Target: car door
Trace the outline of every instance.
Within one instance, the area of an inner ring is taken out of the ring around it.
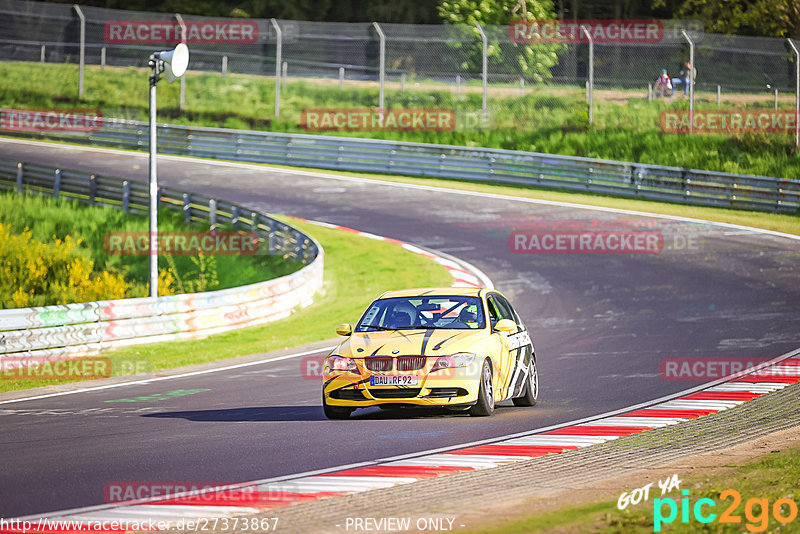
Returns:
[[[516,323],[518,328],[516,333],[503,335],[508,354],[503,366],[507,380],[503,382],[506,389],[504,398],[519,396],[524,386],[528,371],[528,365],[533,352],[532,344],[528,331],[509,302],[501,294],[492,294],[491,298],[498,311],[499,317],[509,319]]]
[[[512,382],[516,368],[515,361],[515,351],[511,350],[510,337],[507,333],[495,332],[492,334],[500,338],[501,352],[499,358],[498,381],[497,388],[499,395],[497,395],[497,400],[503,400],[509,397],[509,387]],[[499,293],[490,293],[487,297],[487,301],[492,330],[499,319],[508,319],[516,323],[517,321],[507,301]]]

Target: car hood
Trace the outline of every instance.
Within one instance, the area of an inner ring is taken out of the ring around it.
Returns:
[[[412,330],[381,331],[362,333],[353,333],[350,338],[342,343],[336,352],[341,356],[359,358],[374,356],[390,356],[409,355],[442,356],[453,354],[459,352],[468,352],[472,350],[475,344],[487,336],[487,332],[482,330],[429,329],[416,329]]]

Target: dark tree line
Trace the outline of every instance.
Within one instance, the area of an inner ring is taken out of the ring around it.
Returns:
[[[651,18],[669,19],[673,18],[700,19],[708,32],[747,35],[800,38],[800,0],[537,0],[541,3],[550,3],[557,17],[567,19]],[[365,22],[375,21],[395,23],[440,24],[443,20],[437,8],[443,0],[81,0],[79,4],[110,8],[142,11],[173,12],[209,16],[232,17],[273,18],[320,21]],[[503,0],[484,4],[516,5],[524,0]],[[56,2],[73,4],[75,0],[55,0]],[[477,8],[481,2],[475,0],[474,4]]]

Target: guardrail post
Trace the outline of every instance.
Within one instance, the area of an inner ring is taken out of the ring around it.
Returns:
[[[282,32],[275,18],[271,18],[270,21],[276,33],[276,47],[275,70],[275,102],[274,113],[277,118],[280,113],[280,88],[282,51]]]
[[[344,67],[339,67],[339,90],[343,90],[345,71]]]
[[[259,221],[259,214],[256,212],[251,212],[250,219],[251,217],[251,230],[254,234],[258,231]]]
[[[269,219],[269,228],[268,241],[269,251],[270,255],[274,254],[276,250],[276,228],[275,230],[276,222],[274,219]]]
[[[24,164],[20,161],[17,166],[16,190],[18,194],[21,194],[23,189]]]
[[[209,199],[209,227],[210,231],[216,231],[216,220],[217,202],[213,199]]]
[[[126,179],[123,183],[123,194],[122,198],[123,210],[126,214],[130,212],[130,184]]]
[[[302,259],[303,255],[303,242],[304,238],[302,234],[297,230],[294,231],[295,235],[296,244],[295,251],[295,257],[298,259]]]
[[[379,38],[379,108],[381,111],[381,119],[383,118],[384,102],[385,76],[385,35],[377,22],[372,22],[373,26]]]
[[[57,199],[60,193],[61,181],[62,173],[60,169],[56,169],[54,173],[53,197]]]
[[[182,194],[183,205],[182,210],[185,224],[190,224],[191,220],[191,197],[187,192]]]
[[[97,186],[95,174],[91,174],[89,178],[89,194],[90,200],[89,198],[91,204],[95,204],[97,191]]]
[[[683,29],[680,31],[689,44],[690,50],[690,67],[688,70],[688,78],[690,81],[684,83],[689,83],[689,95],[690,99],[689,106],[689,117],[690,121],[689,126],[689,132],[693,132],[694,104],[694,87],[695,81],[694,77],[695,65],[694,42],[686,31]]]
[[[484,122],[488,119],[487,102],[488,80],[488,42],[487,37],[481,25],[477,24],[476,26],[480,34],[482,42],[482,114]]]
[[[41,64],[44,64],[45,63],[46,55],[46,45],[44,44],[41,45],[40,56],[40,60]]]
[[[239,210],[237,206],[233,206],[231,210],[231,225],[232,223],[233,230],[237,230],[239,225]]]
[[[80,19],[80,47],[79,70],[79,98],[83,100],[84,92],[84,82],[85,60],[85,48],[86,26],[86,19],[81,9],[78,4],[73,4],[73,7]]]
[[[588,114],[588,123],[593,125],[593,111],[594,105],[593,96],[594,74],[594,46],[592,37],[586,26],[581,26],[581,30],[589,41],[589,59],[587,89],[587,94],[589,107]]]
[[[787,40],[795,55],[796,81],[795,121],[796,146],[800,148],[800,51],[792,39],[787,39]]]

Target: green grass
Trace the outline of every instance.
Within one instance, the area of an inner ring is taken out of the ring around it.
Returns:
[[[603,98],[604,90],[596,90],[595,126],[588,125],[588,111],[580,89],[534,86],[521,98],[510,88],[498,95],[499,86],[490,91],[488,105],[492,118],[490,128],[459,128],[452,132],[331,133],[340,135],[522,150],[790,178],[800,178],[800,159],[795,151],[793,134],[680,135],[661,132],[658,115],[668,109],[689,107],[686,99],[659,99],[648,104],[642,91],[614,91],[627,96],[622,99]],[[183,113],[178,110],[179,84],[159,84],[159,119],[170,123],[302,133],[299,123],[303,108],[374,107],[378,106],[378,87],[348,84],[341,92],[335,84],[290,80],[282,91],[281,117],[273,118],[274,78],[229,74],[224,78],[218,74],[190,72],[187,76],[187,106]],[[76,65],[21,63],[1,63],[0,68],[0,91],[4,107],[44,108],[99,107],[105,116],[147,120],[148,104],[144,69],[87,67],[84,101],[77,98],[78,72]],[[391,84],[386,92],[386,107],[413,108],[445,108],[473,112],[481,110],[481,93],[469,91],[458,97],[452,91],[424,83],[401,92]],[[715,97],[700,92],[696,103],[698,109],[716,108]],[[762,102],[746,105],[736,101],[723,103],[723,107],[769,107],[770,101],[766,94]]]
[[[485,530],[470,530],[469,533],[500,534],[515,534],[550,531],[554,529],[563,532],[650,533],[654,530],[654,506],[656,498],[674,498],[679,512],[672,524],[662,526],[662,532],[676,533],[715,532],[777,531],[796,532],[800,519],[796,518],[784,527],[772,515],[773,504],[779,499],[788,498],[798,507],[800,502],[797,485],[797,475],[800,470],[800,446],[780,452],[767,454],[722,473],[704,477],[685,477],[680,484],[681,490],[689,490],[689,495],[684,497],[677,489],[661,497],[660,490],[656,485],[651,489],[649,501],[618,511],[616,499],[561,509],[511,522],[492,521],[493,526]],[[739,516],[741,523],[720,523],[720,515],[733,504],[733,497],[727,495],[721,499],[721,493],[728,489],[737,490],[742,500],[731,512],[732,517]],[[694,505],[702,498],[712,499],[716,507],[703,506],[702,514],[716,513],[715,520],[707,524],[699,523],[693,516]],[[749,499],[766,499],[769,505],[767,523],[762,525],[761,508],[753,503],[748,504]],[[681,523],[681,499],[685,497],[689,498],[689,522]],[[784,517],[789,516],[791,507],[785,503],[781,512]],[[662,507],[664,516],[668,516],[669,506],[665,503]],[[751,509],[751,518],[746,517],[746,507]]]
[[[149,256],[111,254],[104,248],[104,236],[109,232],[148,232],[148,220],[145,216],[125,214],[122,210],[90,206],[79,202],[31,194],[20,195],[4,192],[0,196],[0,222],[11,226],[13,232],[17,233],[27,228],[31,230],[33,239],[43,242],[66,238],[67,234],[82,241],[77,252],[94,262],[96,272],[104,270],[122,275],[132,287],[130,296],[147,296]],[[223,289],[263,281],[294,272],[301,267],[299,262],[286,260],[282,256],[256,255],[225,255],[205,256],[202,261],[206,263],[207,290]],[[173,267],[186,286],[197,285],[199,257],[192,255],[175,255],[160,258],[160,268]],[[204,231],[208,229],[185,225],[181,214],[165,208],[159,211],[159,231]],[[186,292],[175,286],[175,292]],[[219,230],[231,230],[221,226]]]
[[[289,318],[264,325],[237,330],[200,340],[145,345],[119,349],[102,354],[111,358],[114,376],[126,374],[126,370],[139,366],[144,369],[159,370],[212,361],[296,346],[335,337],[335,325],[342,322],[356,322],[369,302],[385,291],[412,287],[449,286],[453,280],[444,268],[424,257],[404,250],[393,244],[374,240],[293,220],[287,218],[286,222],[315,237],[323,246],[325,253],[325,279],[323,291],[316,295],[311,306],[298,310]],[[62,383],[64,381],[0,380],[0,392],[17,390]]]

